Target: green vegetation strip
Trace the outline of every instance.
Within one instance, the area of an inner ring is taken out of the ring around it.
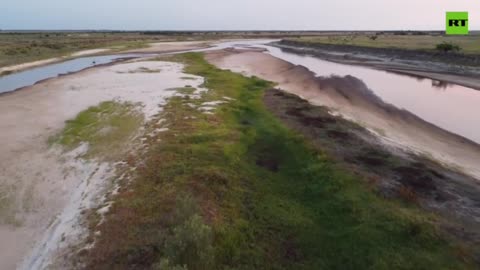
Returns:
[[[186,72],[204,77],[209,91],[198,101],[183,97],[170,98],[161,117],[167,120],[169,130],[150,140],[150,151],[141,159],[129,158],[129,164],[137,168],[135,177],[129,185],[121,189],[105,221],[95,229],[102,231],[96,240],[94,248],[86,252],[87,269],[354,269],[469,269],[456,255],[456,250],[440,237],[431,223],[433,219],[410,206],[377,197],[361,180],[337,167],[335,163],[299,136],[286,128],[266,110],[262,102],[262,94],[271,86],[268,82],[217,69],[205,61],[201,54],[189,53],[176,58],[187,65]],[[219,100],[225,96],[235,99],[218,107],[214,115],[203,114],[188,104]]]
[[[143,123],[143,115],[134,104],[110,101],[103,102],[96,106],[91,107],[77,115],[75,119],[67,121],[64,130],[58,135],[50,139],[52,143],[57,143],[65,146],[67,150],[71,150],[77,147],[82,143],[88,143],[89,147],[88,151],[85,155],[85,157],[99,156],[108,158],[112,158],[122,151],[124,145],[134,135],[137,130]]]

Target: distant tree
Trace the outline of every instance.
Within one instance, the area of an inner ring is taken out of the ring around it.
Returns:
[[[436,50],[441,51],[445,53],[452,52],[457,52],[461,50],[461,49],[458,45],[451,43],[447,42],[443,42],[441,43],[436,45]]]
[[[374,41],[379,37],[376,35],[372,35],[374,36],[370,36],[369,38]]]

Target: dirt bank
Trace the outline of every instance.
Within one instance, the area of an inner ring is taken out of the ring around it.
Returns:
[[[456,84],[480,90],[480,60],[479,56],[449,54],[425,52],[408,50],[373,48],[368,48],[356,46],[338,45],[314,44],[284,40],[271,45],[299,54],[310,54],[325,60],[347,64],[368,66],[379,69],[405,74],[418,75],[437,80]]]
[[[0,97],[0,139],[4,142],[0,147],[0,236],[2,240],[0,258],[0,269],[41,269],[66,255],[65,250],[75,244],[85,229],[80,224],[83,212],[87,209],[97,206],[106,190],[114,183],[115,170],[114,161],[107,162],[97,159],[84,159],[83,155],[88,149],[88,145],[82,145],[72,151],[65,152],[58,146],[52,146],[47,142],[64,127],[65,121],[73,118],[80,112],[103,101],[113,100],[131,102],[139,105],[146,120],[159,112],[167,97],[177,94],[170,89],[187,85],[198,86],[203,83],[203,78],[182,74],[182,64],[154,61],[136,61],[91,69],[49,80]],[[128,151],[131,146],[127,141],[122,151]],[[181,78],[188,76],[188,81]]]
[[[366,127],[377,134],[387,143],[406,148],[414,152],[436,159],[448,166],[465,172],[480,180],[480,146],[475,143],[464,138],[441,129],[421,119],[407,111],[398,109],[390,104],[386,104],[371,92],[365,84],[357,78],[351,76],[341,77],[316,77],[314,73],[301,66],[295,66],[287,62],[263,53],[248,51],[225,50],[208,53],[207,57],[212,63],[220,67],[249,75],[254,75],[278,83],[279,88],[302,97],[315,105],[327,106],[337,113]]]

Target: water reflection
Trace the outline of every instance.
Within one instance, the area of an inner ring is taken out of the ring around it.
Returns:
[[[452,87],[452,84],[444,81],[435,80],[431,80],[432,82],[432,87],[436,88],[440,90],[445,90],[449,87]]]
[[[398,108],[407,110],[427,121],[444,129],[460,135],[476,142],[480,143],[480,96],[480,91],[458,85],[416,76],[399,74],[360,66],[342,64],[326,61],[313,56],[295,54],[275,47],[267,46],[260,46],[268,49],[269,53],[274,56],[294,64],[304,66],[319,76],[329,76],[334,75],[345,76],[350,75],[360,79],[378,96],[387,103],[392,104]]]

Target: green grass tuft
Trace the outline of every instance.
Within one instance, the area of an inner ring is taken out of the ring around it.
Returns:
[[[112,101],[103,102],[96,106],[91,107],[77,115],[75,119],[67,121],[64,129],[60,134],[51,139],[51,142],[60,144],[70,150],[76,148],[82,143],[89,143],[89,149],[85,156],[89,157],[100,154],[103,157],[112,157],[121,151],[124,143],[132,137],[143,122],[143,115],[138,109],[136,105],[128,103],[120,103]]]

